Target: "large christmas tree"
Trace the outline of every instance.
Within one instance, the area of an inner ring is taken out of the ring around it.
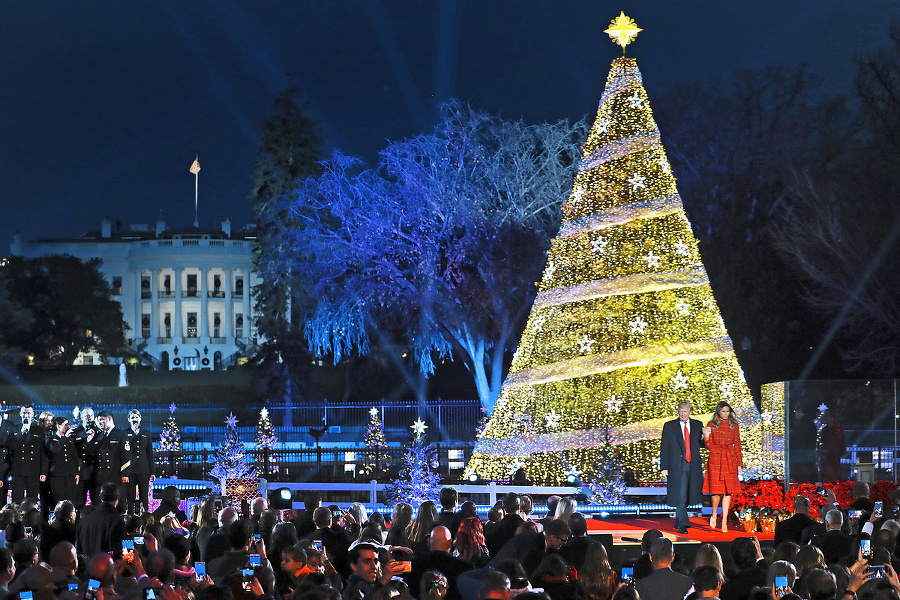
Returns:
[[[622,57],[613,62],[570,198],[563,205],[563,220],[558,236],[553,240],[537,296],[494,413],[478,441],[465,475],[476,474],[487,479],[507,479],[512,464],[523,464],[531,481],[559,484],[573,467],[588,476],[608,458],[607,436],[625,467],[632,469],[639,480],[661,481],[658,463],[660,433],[664,422],[675,417],[678,402],[692,401],[696,417],[705,421],[719,400],[730,401],[741,423],[746,471],[752,475],[761,450],[759,418],[716,303],[660,137],[635,59]],[[639,31],[623,13],[607,32],[623,46]]]
[[[158,451],[179,451],[181,448],[181,442],[180,431],[174,416],[177,406],[173,403],[169,406],[170,415],[164,424],[160,436]]]

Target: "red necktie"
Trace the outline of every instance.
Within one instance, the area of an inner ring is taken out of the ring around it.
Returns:
[[[691,451],[690,444],[689,431],[687,422],[685,422],[684,427],[684,438],[686,450],[685,455],[685,460],[690,463],[691,460]]]

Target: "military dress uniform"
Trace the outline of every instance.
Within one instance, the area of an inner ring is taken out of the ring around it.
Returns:
[[[33,422],[26,431],[19,430],[14,432],[9,436],[7,444],[10,454],[12,485],[12,501],[19,504],[24,497],[38,498],[40,489],[40,475],[47,476],[48,466],[48,458],[45,448],[45,427]]]
[[[130,466],[130,454],[126,448],[125,437],[121,430],[113,428],[107,432],[99,431],[87,445],[87,454],[96,459],[95,488],[91,490],[92,502],[95,495],[99,499],[99,491],[105,483],[112,482],[122,487],[122,478],[127,477],[127,473]]]
[[[0,487],[0,507],[5,506],[8,501],[9,482],[7,480],[10,467],[10,453],[8,445],[9,439],[13,432],[13,426],[9,418],[7,413],[3,413],[2,420],[0,420],[0,481],[2,481],[2,487]]]
[[[52,501],[51,507],[63,500],[77,501],[79,497],[79,487],[76,483],[76,476],[81,476],[82,463],[78,450],[75,436],[61,436],[57,433],[53,433],[48,444],[49,464],[49,478]]]
[[[152,438],[142,429],[138,429],[137,433],[131,427],[125,431],[125,446],[131,457],[131,466],[126,472],[129,479],[127,486],[128,511],[137,514],[139,505],[143,504],[145,511],[149,512],[149,478],[153,471],[153,459]],[[138,499],[134,500],[136,489],[138,493]]]
[[[99,430],[93,425],[89,425],[88,427],[80,426],[75,429],[74,437],[81,461],[81,476],[77,491],[77,501],[73,499],[78,507],[86,504],[88,494],[90,491],[92,504],[99,504],[99,499],[98,493],[99,489],[96,484],[96,468],[97,458],[90,453],[89,444],[87,440],[87,435],[90,431],[94,431],[95,437],[99,434]]]

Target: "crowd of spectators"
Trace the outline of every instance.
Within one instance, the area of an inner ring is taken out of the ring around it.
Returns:
[[[640,556],[610,564],[610,548],[588,535],[588,524],[573,498],[549,497],[547,517],[534,519],[532,498],[509,493],[500,500],[483,523],[470,501],[461,505],[455,488],[443,487],[437,502],[427,501],[416,508],[398,503],[388,523],[379,512],[370,514],[358,503],[344,510],[336,505],[324,506],[316,493],[306,494],[305,509],[295,514],[269,510],[264,498],[255,499],[246,518],[213,497],[202,500],[188,515],[181,511],[177,488],[166,487],[159,507],[151,513],[127,514],[117,484],[103,484],[97,503],[78,508],[69,500],[58,502],[48,523],[32,499],[5,506],[0,514],[0,599],[195,600],[474,600],[682,600],[700,598],[731,600],[838,600],[900,600],[896,540],[900,525],[867,505],[867,490],[859,488],[851,519],[833,501],[823,513],[824,525],[808,516],[809,502],[800,496],[795,516],[779,524],[776,546],[763,548],[754,536],[738,537],[727,547],[726,561],[715,544],[703,544],[684,559],[673,542],[656,529],[643,533]]]

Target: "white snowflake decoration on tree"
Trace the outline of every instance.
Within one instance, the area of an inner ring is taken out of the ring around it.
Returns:
[[[556,268],[555,264],[551,261],[548,265],[545,272],[545,277],[548,279],[552,278],[556,270]]]
[[[586,337],[577,342],[579,349],[579,353],[590,353],[595,342],[595,341]]]
[[[673,385],[676,390],[681,389],[687,389],[689,385],[689,377],[684,374],[679,369],[677,373],[672,379]]]
[[[680,240],[674,244],[675,254],[681,256],[689,256],[689,248],[687,244]]]
[[[687,316],[690,312],[690,304],[683,299],[679,299],[675,306],[679,314],[683,316]]]
[[[648,264],[648,268],[658,268],[660,264],[661,257],[655,255],[652,250],[651,250],[645,258]]]
[[[597,128],[598,133],[608,133],[609,126],[613,123],[605,116],[600,119],[597,123],[596,130]]]
[[[628,97],[632,108],[641,108],[643,104],[644,99],[640,97],[638,92],[639,91],[635,90],[632,96]]]
[[[638,333],[643,334],[645,333],[645,329],[648,324],[647,322],[643,320],[641,316],[636,316],[633,320],[629,322],[629,327],[632,333]]]
[[[601,254],[605,252],[608,243],[603,237],[599,236],[591,241],[591,250],[592,252]]]
[[[553,429],[559,426],[560,419],[560,415],[556,413],[555,409],[552,409],[551,412],[545,415],[545,420],[548,428]]]
[[[626,181],[632,185],[632,191],[637,191],[638,189],[642,189],[646,188],[646,177],[643,176],[637,173],[635,173],[631,178]]]
[[[623,404],[623,401],[617,399],[616,395],[612,395],[612,396],[606,399],[605,402],[608,412],[618,412]]]
[[[665,156],[661,156],[657,161],[662,171],[667,174],[671,173],[671,168],[669,163]]]

